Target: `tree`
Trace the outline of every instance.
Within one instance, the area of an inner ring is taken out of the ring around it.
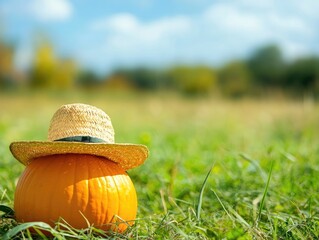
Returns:
[[[317,57],[303,57],[305,58],[300,58],[296,60],[288,66],[288,67],[285,79],[285,83],[287,87],[296,91],[311,92],[315,92],[313,91],[319,92],[319,58]]]
[[[161,76],[159,72],[153,69],[149,69],[144,67],[138,67],[140,68],[130,69],[119,69],[113,72],[113,75],[120,76],[121,76],[131,82],[137,89],[151,90],[158,89],[161,84],[160,79],[161,81]]]
[[[48,41],[40,43],[40,44],[36,50],[35,55],[32,66],[30,75],[31,79],[31,87],[41,88],[64,89],[70,88],[73,86],[76,76],[77,72],[76,68],[76,64],[71,58],[61,59],[55,56],[54,50],[52,45]]]
[[[63,89],[67,89],[73,87],[74,81],[74,80],[76,77],[77,70],[76,67],[76,63],[71,59],[65,59],[58,61],[57,67],[54,76],[54,82],[55,88]]]
[[[249,92],[251,88],[251,74],[246,64],[242,61],[236,60],[238,61],[233,61],[227,64],[223,67],[221,69],[219,72],[219,86],[221,90],[222,93],[227,96],[234,97],[239,97]]]
[[[214,70],[208,67],[202,66],[191,67],[185,66],[178,66],[173,68],[169,71],[169,75],[175,86],[180,90],[185,93],[190,94],[198,94],[207,93],[211,91],[214,87],[217,79]]]
[[[13,60],[14,56],[14,48],[8,44],[0,40],[0,87],[3,88],[9,87],[9,86],[13,85],[14,81],[13,82],[14,68]]]
[[[101,79],[94,71],[90,70],[83,70],[78,74],[77,83],[78,85],[82,87],[89,88],[97,86],[101,84]]]
[[[107,78],[105,82],[105,86],[110,89],[123,90],[130,90],[134,89],[134,87],[133,83],[126,78],[126,76],[118,74],[112,74]]]
[[[257,50],[251,57],[248,62],[249,67],[253,75],[254,80],[258,85],[265,86],[278,86],[282,85],[285,69],[285,64],[282,53],[278,46],[274,45],[268,45]]]
[[[57,66],[57,60],[55,56],[53,48],[50,43],[46,42],[45,43],[41,43],[39,47],[36,49],[34,60],[32,65],[30,77],[31,77],[31,85],[34,87],[52,87],[53,84],[54,86],[54,76]]]

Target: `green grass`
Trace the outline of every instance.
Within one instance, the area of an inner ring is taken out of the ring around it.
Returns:
[[[62,221],[54,228],[41,223],[18,224],[8,216],[1,212],[0,225],[0,235],[17,233],[17,238],[27,238],[32,236],[26,227],[33,226],[50,231],[56,239],[97,239],[108,238],[133,239],[319,239],[319,104],[310,101],[272,100],[251,100],[231,101],[208,98],[196,98],[190,99],[167,94],[142,95],[101,93],[95,94],[67,94],[57,97],[53,94],[26,94],[0,95],[0,205],[13,207],[15,184],[24,167],[11,156],[8,146],[13,140],[38,140],[45,139],[49,122],[53,113],[60,105],[73,102],[84,102],[100,107],[110,115],[116,132],[116,142],[129,142],[146,144],[150,150],[150,157],[143,165],[128,172],[137,190],[139,205],[136,223],[123,235],[110,234],[106,235],[93,227],[80,230],[73,229]],[[41,239],[45,236],[37,235],[33,239]]]

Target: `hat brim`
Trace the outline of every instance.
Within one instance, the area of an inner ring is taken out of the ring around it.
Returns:
[[[10,149],[14,157],[23,164],[28,165],[30,161],[36,158],[50,155],[63,154],[73,153],[74,154],[87,154],[105,157],[106,158],[119,164],[123,169],[128,170],[136,167],[144,163],[144,162],[148,156],[148,150],[146,146],[137,144],[125,144],[127,143],[119,144],[94,143],[70,142],[39,141],[23,141],[19,142],[14,142],[10,144]]]

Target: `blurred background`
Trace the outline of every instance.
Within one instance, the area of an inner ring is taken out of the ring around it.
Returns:
[[[104,110],[112,119],[116,142],[146,144],[151,152],[146,164],[129,172],[139,196],[138,236],[157,239],[175,239],[183,233],[196,235],[205,230],[212,237],[223,239],[288,239],[318,239],[319,173],[318,157],[319,151],[319,75],[319,0],[313,0],[85,0],[0,0],[0,205],[13,206],[15,185],[24,167],[16,161],[9,150],[10,143],[19,140],[45,140],[52,115],[63,104],[78,102],[94,105]],[[204,194],[201,219],[192,217],[204,179],[211,166],[214,166]],[[0,232],[9,229],[0,222]],[[264,203],[268,187],[267,178],[269,172],[269,192]]]
[[[319,2],[311,0],[284,0],[279,2],[274,0],[223,0],[210,1],[206,0],[166,0],[160,1],[148,0],[134,1],[110,0],[106,1],[66,0],[0,0],[0,90],[9,92],[22,91],[33,89],[66,91],[71,90],[95,90],[156,91],[160,90],[177,92],[188,95],[211,95],[231,98],[269,96],[316,97],[319,92],[319,16],[317,12],[319,8]]]

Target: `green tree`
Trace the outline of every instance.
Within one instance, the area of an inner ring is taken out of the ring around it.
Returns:
[[[319,57],[304,57],[296,60],[289,65],[287,71],[285,79],[285,83],[288,88],[296,91],[309,92],[307,93],[314,92],[319,92]]]
[[[78,73],[77,82],[77,84],[81,87],[90,88],[95,87],[100,85],[102,80],[101,79],[94,71],[90,70],[83,70]]]
[[[284,75],[285,71],[285,62],[281,51],[279,47],[275,45],[269,45],[256,50],[248,61],[248,64],[253,76],[254,80],[258,85],[265,86],[278,86],[282,85]]]
[[[251,89],[251,74],[247,66],[244,61],[236,60],[238,61],[233,61],[227,64],[220,69],[219,74],[219,82],[218,80],[220,90],[224,95],[232,97],[239,97],[243,95],[248,93]]]
[[[135,87],[139,89],[150,90],[158,89],[161,85],[161,72],[156,70],[143,67],[137,67],[139,68],[131,69],[119,69],[115,71],[114,71],[112,75],[121,76],[131,82]]]
[[[215,86],[217,77],[214,70],[208,67],[204,66],[197,66],[193,67],[185,66],[178,66],[173,68],[169,72],[169,76],[171,80],[176,87],[176,88],[185,93],[190,94],[198,94],[207,93],[211,91]]]

